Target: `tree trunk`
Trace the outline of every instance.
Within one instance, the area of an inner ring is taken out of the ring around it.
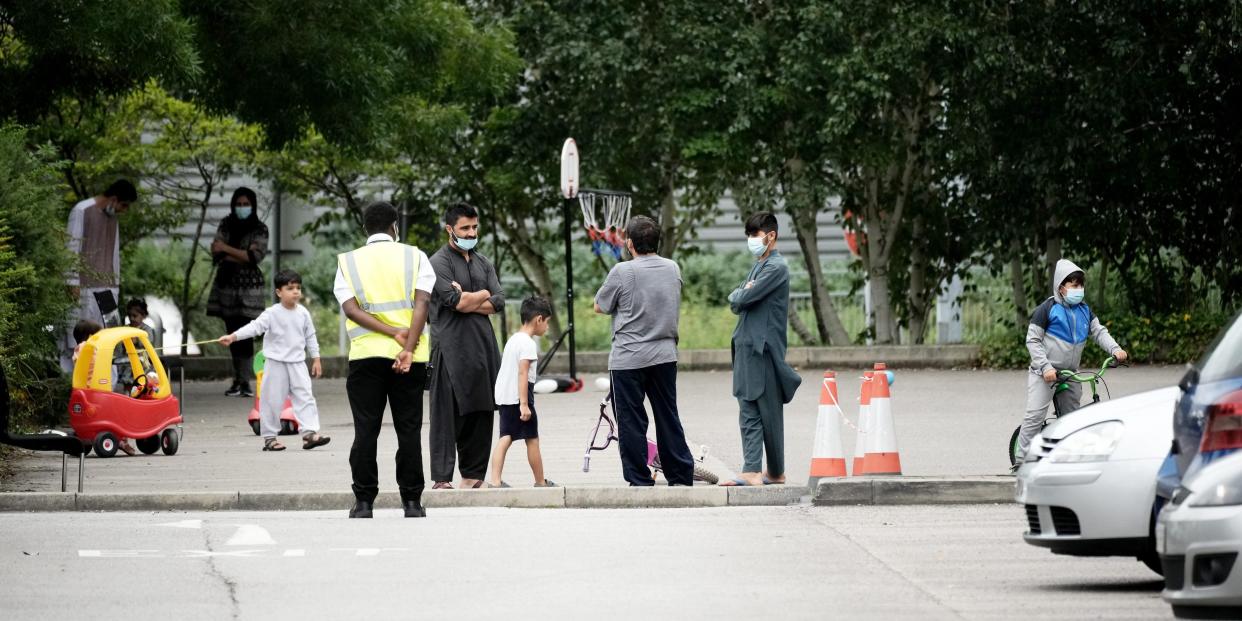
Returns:
[[[184,274],[181,299],[179,304],[182,322],[181,346],[180,353],[184,355],[188,354],[187,348],[189,344],[191,300],[192,273],[195,267],[199,245],[214,186],[212,182],[207,181],[203,189],[203,197],[199,204],[199,213],[194,235],[190,248],[190,254]]]
[[[497,220],[497,224],[503,229],[520,271],[527,282],[537,294],[547,299],[551,304],[554,312],[549,321],[549,339],[556,340],[562,331],[559,319],[560,314],[554,311],[565,302],[557,297],[550,270],[548,264],[540,253],[534,249],[529,232],[521,222],[514,224],[503,218]]]
[[[912,228],[912,245],[910,257],[907,297],[909,312],[907,323],[909,329],[910,343],[915,344],[924,344],[927,322],[929,292],[927,291],[926,264],[927,260],[924,248],[920,241],[924,234],[924,224],[921,217],[917,216],[913,219]]]
[[[818,343],[838,346],[849,345],[851,341],[830,296],[823,273],[818,245],[818,226],[815,218],[821,205],[816,192],[799,193],[795,181],[784,184],[784,202],[786,211],[790,216],[810,282],[812,305],[816,319],[816,325],[819,335]],[[803,162],[798,158],[793,158],[786,163],[788,178],[799,179],[803,170]],[[808,343],[816,342],[813,338]]]
[[[1056,207],[1057,199],[1050,195],[1045,198],[1045,212],[1048,216],[1046,231],[1046,240],[1045,259],[1047,263],[1047,280],[1054,289],[1061,283],[1055,283],[1055,271],[1057,262],[1062,258],[1062,239],[1059,227],[1059,219],[1053,211]]]
[[[1020,329],[1029,321],[1030,312],[1025,287],[1025,278],[1022,255],[1021,241],[1016,237],[1011,240],[1010,247],[1010,260],[1009,265],[1010,277],[1015,313],[1015,326]]]
[[[802,320],[793,304],[790,304],[788,308],[788,320],[790,325],[803,343],[809,346],[818,344],[819,342]]]
[[[679,246],[679,229],[677,221],[678,208],[676,194],[677,166],[673,163],[666,174],[662,184],[661,209],[660,215],[661,241],[659,252],[662,257],[673,259]]]

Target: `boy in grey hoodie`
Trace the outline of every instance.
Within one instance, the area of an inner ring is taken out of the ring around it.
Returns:
[[[1047,415],[1047,409],[1053,398],[1052,386],[1061,370],[1077,371],[1088,337],[1120,362],[1127,360],[1127,354],[1110,335],[1108,330],[1083,301],[1085,293],[1085,274],[1079,267],[1069,260],[1062,259],[1057,262],[1053,284],[1053,295],[1035,309],[1027,332],[1026,345],[1031,357],[1028,378],[1026,410],[1019,439],[1015,469],[1020,465],[1033,437],[1041,430]],[[1071,382],[1068,389],[1057,394],[1055,399],[1062,415],[1080,408],[1081,384]]]

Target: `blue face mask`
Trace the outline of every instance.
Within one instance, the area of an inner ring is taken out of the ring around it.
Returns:
[[[469,251],[476,247],[478,240],[477,238],[467,239],[463,239],[459,238],[454,235],[453,238],[456,246],[465,251]]]
[[[1067,288],[1064,298],[1067,303],[1071,305],[1076,305],[1082,302],[1085,296],[1085,292],[1084,288],[1079,287],[1077,288]]]
[[[234,209],[235,216],[239,219],[244,220],[250,218],[253,213],[253,208],[249,206],[235,206]]]
[[[760,236],[752,237],[748,237],[747,241],[749,250],[751,254],[757,257],[762,256],[767,249],[767,240],[766,236],[762,235]]]

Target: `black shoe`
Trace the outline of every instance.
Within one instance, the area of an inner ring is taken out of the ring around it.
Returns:
[[[369,501],[357,500],[355,504],[349,513],[349,518],[373,518],[373,503]]]
[[[225,392],[225,396],[234,397],[242,396],[242,388],[239,382],[234,381],[230,388]]]
[[[242,382],[240,385],[240,392],[241,396],[248,398],[253,398],[255,395],[251,387],[249,382]]]
[[[426,517],[426,511],[421,505],[419,501],[413,500],[403,501],[404,511],[404,517],[409,518],[421,518]]]

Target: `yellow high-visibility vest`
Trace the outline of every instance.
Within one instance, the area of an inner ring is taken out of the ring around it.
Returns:
[[[402,329],[408,329],[412,319],[418,273],[421,268],[418,251],[413,246],[392,242],[377,242],[337,256],[339,267],[362,310],[374,316],[384,323]],[[395,359],[403,348],[390,336],[372,331],[346,318],[346,326],[350,341],[349,360],[379,357]],[[429,329],[425,327],[413,355],[413,362],[428,362],[430,357]]]

